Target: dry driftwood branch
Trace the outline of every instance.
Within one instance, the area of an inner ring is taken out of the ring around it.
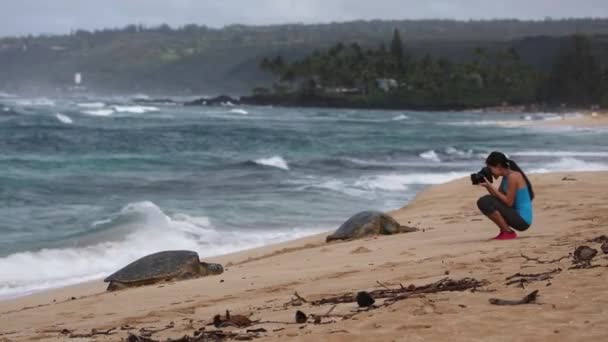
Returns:
[[[69,338],[89,338],[98,335],[112,335],[118,333],[113,331],[117,329],[116,328],[112,328],[107,330],[101,330],[93,329],[92,328],[91,333],[85,334],[77,334],[73,333],[69,335]]]
[[[199,332],[197,336],[192,337],[187,335],[177,339],[170,339],[166,341],[175,342],[201,342],[216,341],[237,340],[251,340],[255,338],[259,337],[258,333],[250,333],[242,334],[229,332],[225,332],[221,330],[216,330],[212,331],[203,331]],[[126,342],[161,342],[161,341],[152,339],[144,336],[139,336],[131,334],[126,340]]]
[[[141,335],[145,337],[149,337],[156,333],[171,329],[175,327],[175,325],[172,321],[171,323],[167,325],[163,328],[155,329],[153,329],[142,327],[140,330]]]
[[[507,286],[515,284],[519,284],[523,286],[525,284],[538,281],[543,281],[552,279],[555,274],[559,274],[562,270],[561,267],[553,270],[541,273],[535,274],[526,274],[518,273],[506,278],[507,282],[506,284]]]
[[[518,277],[525,278],[537,278],[542,277],[548,275],[552,275],[560,273],[562,271],[561,267],[553,270],[541,273],[535,274],[527,274],[517,273],[513,275],[506,278],[504,279],[506,280],[510,280]]]
[[[388,289],[376,290],[369,293],[374,299],[385,299],[390,302],[393,302],[405,299],[415,295],[432,293],[458,291],[463,291],[477,288],[486,285],[487,282],[469,278],[465,278],[457,281],[447,278],[446,278],[434,283],[418,287],[412,285],[406,288],[402,286],[397,289]],[[336,304],[356,302],[356,294],[352,293],[347,293],[342,295],[328,298],[324,298],[316,301],[312,301],[311,304],[313,305]]]
[[[324,316],[328,317],[327,316],[337,307],[337,305],[333,305],[331,309],[330,307],[330,311],[329,309],[328,311]]]
[[[349,333],[349,331],[345,330],[337,330],[335,331],[330,331],[329,334],[342,333]]]
[[[505,300],[494,298],[489,299],[489,302],[494,305],[504,306],[521,305],[535,303],[538,296],[538,290],[536,290],[524,297],[523,299],[519,300]]]
[[[608,242],[608,236],[604,235],[602,235],[593,239],[587,240],[587,242],[602,243]]]
[[[258,321],[260,322],[256,322],[250,326],[253,326],[265,324],[273,324],[292,325],[301,325],[301,323],[291,322],[273,321]]]
[[[566,256],[556,259],[552,260],[548,260],[544,261],[539,259],[540,258],[532,258],[527,256],[523,254],[521,254],[521,257],[525,259],[527,260],[525,261],[532,261],[536,262],[540,264],[548,264],[560,262],[561,260],[566,259],[571,257],[571,253]]]
[[[390,288],[389,288],[383,284],[379,281],[376,281],[378,285],[379,285],[384,288],[388,290],[390,290]]]
[[[148,338],[142,336],[132,335],[134,334],[129,334],[128,339],[127,337],[126,342],[159,342],[159,341]]]
[[[304,298],[299,295],[297,291],[294,294],[295,297],[301,301],[305,303],[308,303],[308,301]]]

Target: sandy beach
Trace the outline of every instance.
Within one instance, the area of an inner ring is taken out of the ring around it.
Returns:
[[[608,280],[608,259],[601,251],[600,244],[586,241],[608,232],[608,172],[530,175],[537,193],[534,225],[517,240],[502,242],[487,240],[497,234],[497,229],[477,212],[475,201],[485,192],[463,179],[432,187],[421,193],[407,206],[391,213],[400,223],[418,226],[419,232],[390,236],[379,236],[356,241],[325,244],[326,234],[211,259],[225,264],[226,272],[222,275],[175,283],[149,286],[111,293],[105,293],[105,283],[98,281],[41,293],[0,303],[0,341],[117,341],[142,331],[169,328],[152,334],[154,340],[182,337],[202,328],[214,331],[214,326],[207,326],[213,316],[229,310],[233,314],[250,315],[252,320],[293,323],[296,310],[321,316],[331,310],[331,315],[322,318],[322,324],[290,324],[272,323],[255,325],[249,329],[265,328],[265,332],[259,333],[259,340],[280,341],[288,339],[307,341],[411,341],[434,340],[483,341],[600,341],[608,338],[608,290],[605,285]],[[378,308],[358,313],[356,303],[312,305],[312,301],[353,292],[426,285],[447,277],[454,280],[471,278],[488,283],[476,291],[460,291],[422,294],[383,307],[381,299],[377,300]],[[565,257],[580,245],[587,245],[600,251],[589,269],[571,269],[572,258],[546,264],[524,259],[521,254],[544,261]],[[557,269],[550,279],[527,283],[520,287],[518,283],[507,285],[506,278],[517,273],[542,273]],[[489,303],[489,298],[520,299],[534,290],[539,290],[538,303],[518,306],[496,306]],[[70,334],[90,334],[92,329],[111,330],[112,335],[96,335],[92,337],[70,338]],[[294,307],[292,299],[295,291],[308,302]],[[224,328],[224,331],[246,331],[238,328]]]
[[[577,116],[569,116],[564,117],[560,120],[550,120],[539,122],[534,122],[533,124],[541,126],[550,127],[568,126],[572,127],[581,128],[593,128],[604,127],[608,126],[608,112],[590,111],[592,112],[584,112]]]

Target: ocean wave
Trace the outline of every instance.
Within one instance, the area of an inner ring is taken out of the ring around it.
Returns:
[[[348,184],[345,181],[336,179],[329,179],[317,182],[299,187],[297,190],[302,191],[307,191],[311,189],[329,190],[333,192],[340,193],[353,197],[365,197],[369,196],[369,191],[359,189]]]
[[[274,157],[267,158],[263,158],[255,160],[254,163],[259,165],[273,167],[285,170],[289,170],[289,166],[287,162],[280,156],[272,156]]]
[[[484,120],[470,121],[462,120],[464,121],[443,122],[439,124],[451,126],[460,126],[464,127],[471,126],[494,126],[508,128],[514,128],[528,126],[531,124],[527,120],[523,119],[521,120]]]
[[[606,164],[595,162],[590,162],[574,158],[568,158],[561,158],[560,160],[544,164],[542,167],[532,168],[530,170],[531,173],[548,173],[552,172],[585,171],[604,171],[608,170],[608,164]]]
[[[431,150],[420,154],[419,156],[424,159],[436,162],[441,162],[441,160],[437,154],[434,150]]]
[[[368,198],[375,195],[379,191],[401,192],[408,191],[410,186],[421,185],[432,185],[445,183],[460,178],[465,177],[468,173],[449,172],[447,173],[430,173],[392,174],[365,176],[352,180],[346,180],[331,178],[325,178],[312,177],[290,182],[300,186],[295,190],[302,191],[308,191],[312,189],[328,190],[354,197]]]
[[[97,109],[99,110],[95,110],[83,111],[82,113],[87,115],[96,116],[103,116],[101,117],[111,116],[114,112],[114,110],[110,109]]]
[[[272,243],[276,243],[321,232],[320,228],[310,229],[292,228],[279,231],[220,231],[214,228],[208,217],[194,217],[184,214],[167,215],[152,202],[140,202],[127,205],[119,213],[108,219],[99,221],[96,225],[103,225],[116,231],[123,231],[125,235],[115,237],[110,241],[103,241],[82,247],[61,248],[17,253],[0,259],[0,298],[9,298],[51,288],[64,286],[88,280],[99,279],[112,273],[140,257],[163,250],[196,250],[202,258],[234,252],[248,248],[253,248]]]
[[[65,124],[73,124],[73,120],[69,117],[66,115],[59,113],[58,112],[55,116],[59,121]]]
[[[2,92],[0,92],[0,98],[13,98],[17,97],[16,95],[8,93]]]
[[[396,116],[391,119],[394,121],[399,121],[408,120],[409,118],[410,117],[404,114],[402,114],[397,116]]]
[[[374,190],[402,191],[407,190],[409,185],[429,185],[442,184],[465,176],[468,174],[455,172],[451,172],[447,173],[425,173],[403,174],[395,174],[371,176],[361,177],[355,184],[356,186],[367,189]]]
[[[79,107],[91,109],[98,109],[103,108],[106,106],[105,103],[101,102],[92,102],[88,103],[77,103],[78,108]]]
[[[243,109],[231,109],[230,112],[231,113],[235,114],[248,115],[249,113],[249,112]]]
[[[608,157],[608,152],[598,151],[551,151],[533,150],[531,151],[520,151],[511,153],[512,156],[541,157]]]
[[[472,149],[464,150],[460,150],[453,147],[448,147],[445,149],[445,153],[449,155],[452,155],[464,157],[471,157],[474,155],[474,151]]]
[[[113,106],[114,110],[117,112],[124,113],[139,114],[143,114],[149,112],[155,112],[160,111],[160,109],[156,107],[150,106]]]
[[[53,107],[56,105],[54,101],[50,99],[46,98],[37,98],[33,99],[19,99],[15,101],[16,104],[22,106],[36,106],[49,107]]]

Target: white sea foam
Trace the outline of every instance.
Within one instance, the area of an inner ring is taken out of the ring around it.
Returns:
[[[2,92],[0,92],[0,98],[13,98],[17,97],[16,95],[8,93]]]
[[[459,150],[453,147],[448,147],[445,149],[445,153],[449,155],[453,155],[463,157],[467,157],[469,158],[473,156],[474,155],[474,151],[470,149],[466,150]]]
[[[530,169],[530,173],[547,173],[551,172],[580,171],[604,171],[608,170],[608,164],[595,162],[589,162],[574,158],[566,157],[568,158],[562,158],[557,161],[544,164],[542,166]]]
[[[313,184],[312,186],[302,187],[302,189],[314,188],[328,190],[336,192],[345,194],[349,196],[356,197],[365,197],[369,196],[369,191],[364,190],[348,185],[344,181],[335,179],[330,179],[321,182],[317,184]]]
[[[114,110],[110,109],[100,109],[96,110],[92,110],[84,111],[82,113],[87,115],[98,116],[104,116],[102,117],[111,116],[114,112]]]
[[[47,98],[35,98],[33,99],[19,99],[15,101],[16,104],[22,106],[35,106],[50,107],[54,107],[56,103],[52,100]]]
[[[97,109],[103,108],[105,107],[105,103],[99,102],[91,102],[89,103],[78,103],[77,106],[82,108]]]
[[[274,157],[267,158],[263,158],[255,160],[255,164],[266,166],[279,168],[285,170],[289,170],[289,166],[287,162],[280,156],[272,156]]]
[[[152,202],[142,202],[128,205],[110,219],[100,221],[96,223],[117,226],[128,225],[127,234],[110,242],[103,242],[87,246],[57,249],[44,249],[39,251],[18,253],[0,258],[0,298],[9,298],[50,288],[63,286],[80,282],[104,277],[145,255],[165,250],[193,250],[198,252],[201,258],[233,252],[302,237],[326,230],[319,227],[307,229],[291,228],[279,231],[220,231],[215,229],[208,217],[193,217],[183,214],[168,216]]]
[[[554,151],[534,150],[529,151],[524,151],[514,152],[510,154],[513,156],[528,156],[549,157],[608,157],[608,152],[596,151]]]
[[[468,174],[455,172],[451,172],[447,173],[429,173],[399,174],[395,174],[372,176],[361,177],[355,184],[357,186],[365,189],[374,190],[402,191],[407,190],[409,185],[432,185],[445,183],[460,178],[464,177]]]
[[[441,160],[437,154],[434,150],[431,150],[420,154],[419,156],[424,159],[429,160],[435,162],[441,162]]]
[[[233,109],[231,110],[230,111],[230,112],[236,114],[247,115],[249,114],[248,111],[247,111],[243,109]]]
[[[530,125],[529,121],[523,120],[481,120],[477,121],[465,121],[445,122],[441,123],[443,124],[451,126],[493,126],[509,128],[521,127]]]
[[[58,113],[55,115],[57,119],[61,122],[65,124],[72,124],[73,122],[73,120],[69,117],[66,115],[59,113]]]
[[[402,114],[397,116],[396,116],[391,120],[395,121],[399,121],[408,120],[409,118],[410,117],[404,114]]]
[[[149,112],[155,112],[160,110],[159,108],[151,106],[113,106],[113,107],[116,111],[117,112],[123,113],[142,114]]]

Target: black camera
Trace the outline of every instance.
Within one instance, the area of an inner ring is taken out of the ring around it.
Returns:
[[[493,183],[493,176],[490,169],[488,167],[484,167],[478,172],[470,175],[471,181],[473,185],[477,185],[481,183],[484,183],[486,178],[490,183]]]

